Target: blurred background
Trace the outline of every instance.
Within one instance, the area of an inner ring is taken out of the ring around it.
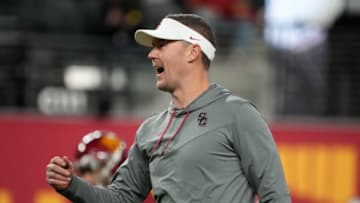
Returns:
[[[143,119],[167,107],[170,97],[156,90],[154,72],[146,56],[149,49],[136,45],[132,35],[137,28],[154,28],[167,13],[189,12],[200,14],[214,27],[217,38],[217,54],[210,68],[210,79],[254,103],[269,123],[280,152],[294,203],[360,203],[360,0],[167,0],[1,0],[0,5],[0,139],[1,166],[0,173],[0,203],[62,203],[67,202],[47,186],[45,179],[45,167],[50,158],[57,154],[65,154],[72,157],[77,143],[85,132],[98,129],[115,131],[131,146],[137,128]]]

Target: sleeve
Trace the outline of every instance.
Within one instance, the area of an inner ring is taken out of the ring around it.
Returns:
[[[146,156],[139,148],[136,141],[130,150],[128,158],[117,170],[110,185],[106,188],[100,188],[89,184],[78,177],[74,176],[72,181],[68,189],[59,192],[70,200],[76,203],[140,203],[146,198],[151,188],[150,179],[148,169],[148,160]]]
[[[235,112],[234,135],[233,133],[234,147],[236,152],[240,158],[241,166],[246,177],[250,185],[259,196],[260,202],[275,203],[289,203],[291,202],[289,193],[285,179],[282,166],[275,142],[274,141],[268,126],[256,109],[248,103],[244,104],[241,104]]]

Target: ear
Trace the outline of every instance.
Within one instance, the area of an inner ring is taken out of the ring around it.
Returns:
[[[189,50],[187,59],[189,63],[193,62],[199,59],[200,57],[200,60],[202,55],[201,53],[201,49],[199,45],[195,44],[189,46]]]

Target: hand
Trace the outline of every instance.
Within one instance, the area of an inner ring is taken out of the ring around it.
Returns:
[[[68,157],[64,156],[62,158],[58,156],[56,156],[51,159],[49,164],[47,165],[46,174],[46,179],[49,185],[51,185],[54,189],[58,190],[62,190],[66,189],[70,185],[74,171],[72,162],[70,161]]]

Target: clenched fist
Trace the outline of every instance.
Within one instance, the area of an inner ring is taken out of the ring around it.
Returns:
[[[68,157],[64,156],[62,158],[58,156],[56,156],[52,158],[47,166],[46,171],[46,179],[49,185],[51,185],[54,189],[58,190],[62,190],[66,189],[70,185],[74,171],[72,162],[70,161]]]

